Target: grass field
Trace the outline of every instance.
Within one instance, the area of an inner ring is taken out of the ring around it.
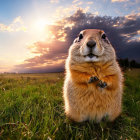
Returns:
[[[125,85],[123,101],[123,111],[120,117],[116,119],[113,123],[106,122],[102,122],[98,124],[93,122],[75,123],[68,120],[65,116],[63,108],[62,89],[64,77],[63,73],[37,74],[1,74],[0,77],[0,140],[23,140],[21,139],[50,140],[58,139],[67,140],[67,139],[74,140],[120,140],[140,140],[140,70],[136,69],[125,73]]]

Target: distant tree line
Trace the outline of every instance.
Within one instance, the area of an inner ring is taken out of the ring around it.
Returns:
[[[129,60],[128,58],[124,59],[120,59],[122,58],[118,59],[118,61],[121,67],[125,69],[128,68],[140,68],[140,63],[139,63],[134,60]]]

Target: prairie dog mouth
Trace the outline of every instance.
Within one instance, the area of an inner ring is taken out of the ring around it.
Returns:
[[[98,56],[92,53],[90,53],[88,54],[83,56],[86,57],[88,56],[89,58],[98,57]]]

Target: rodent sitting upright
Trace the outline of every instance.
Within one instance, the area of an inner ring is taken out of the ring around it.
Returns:
[[[69,54],[67,59],[65,69],[66,67],[66,75],[63,90],[63,94],[65,106],[65,110],[66,116],[75,121],[80,122],[88,120],[94,120],[97,122],[101,121],[104,116],[108,116],[109,121],[113,121],[117,117],[118,117],[121,112],[122,99],[123,85],[123,76],[119,66],[116,60],[116,57],[114,49],[110,43],[104,32],[104,31],[96,29],[87,29],[80,32],[79,36],[75,39],[69,50]]]

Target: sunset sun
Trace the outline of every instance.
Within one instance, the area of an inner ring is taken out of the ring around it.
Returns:
[[[47,19],[43,18],[39,18],[41,19],[37,19],[34,24],[34,26],[38,31],[42,31],[45,30],[46,27],[48,23]]]

